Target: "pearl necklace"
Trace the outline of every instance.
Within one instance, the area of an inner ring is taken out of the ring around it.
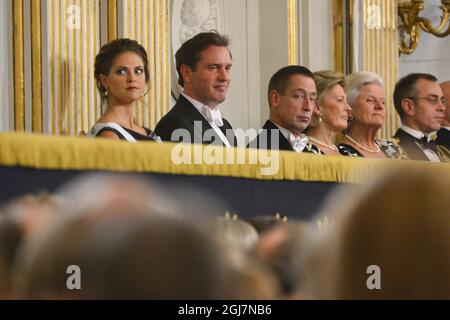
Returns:
[[[368,148],[362,145],[348,135],[346,133],[345,137],[357,146],[363,150],[368,152],[371,153],[378,153],[380,151],[380,147],[375,143],[376,148],[375,149],[375,150]]]
[[[338,148],[334,145],[332,144],[328,144],[316,138],[310,136],[306,136],[308,137],[308,139],[317,144],[328,148],[337,152],[338,152]]]

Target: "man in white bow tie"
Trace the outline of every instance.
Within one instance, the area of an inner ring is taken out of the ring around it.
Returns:
[[[250,148],[275,149],[299,152],[308,152],[305,148],[308,143],[307,137],[302,133],[309,124],[311,119],[317,96],[317,91],[313,76],[310,70],[305,67],[296,65],[281,68],[275,73],[270,80],[268,90],[268,97],[270,109],[270,116],[264,125],[262,133],[254,140],[249,145]]]
[[[222,145],[228,147],[235,145],[235,137],[230,123],[222,117],[218,107],[225,99],[231,80],[230,72],[232,64],[232,58],[228,46],[229,41],[227,37],[214,32],[207,32],[198,34],[184,43],[176,53],[176,66],[179,78],[178,82],[183,87],[183,91],[174,107],[159,121],[155,129],[156,134],[164,141],[175,141]]]

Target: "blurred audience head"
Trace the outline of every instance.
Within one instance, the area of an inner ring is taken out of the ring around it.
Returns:
[[[311,289],[319,299],[448,299],[450,290],[450,262],[449,258],[450,246],[448,239],[450,232],[450,218],[448,202],[448,190],[450,190],[450,181],[448,173],[422,169],[414,171],[409,167],[402,170],[389,172],[363,187],[339,192],[330,199],[324,213],[329,214],[333,211],[334,223],[325,229],[310,261],[313,273]]]
[[[246,221],[238,219],[236,215],[233,218],[229,215],[225,217],[217,217],[207,221],[203,227],[205,231],[209,233],[219,241],[223,242],[237,250],[250,251],[258,241],[259,237],[258,233],[254,227]]]
[[[305,267],[310,249],[311,242],[314,236],[314,233],[308,224],[300,222],[291,222],[286,224],[278,226],[265,233],[261,238],[255,250],[258,257],[267,264],[276,276],[282,289],[284,297],[308,297],[304,286],[306,281],[307,275]]]
[[[282,217],[278,212],[277,214],[272,216],[270,215],[264,215],[258,216],[251,218],[247,218],[246,221],[252,225],[256,230],[260,236],[264,233],[281,224],[287,223],[287,219],[288,220],[286,216]]]
[[[16,279],[18,298],[44,299],[48,298],[67,299],[223,299],[229,296],[226,279],[226,264],[222,259],[220,250],[215,241],[187,223],[175,218],[147,215],[143,212],[135,212],[124,214],[108,214],[101,216],[82,215],[69,217],[40,238],[36,238],[25,246],[19,261]],[[79,268],[81,290],[68,288],[70,265]]]

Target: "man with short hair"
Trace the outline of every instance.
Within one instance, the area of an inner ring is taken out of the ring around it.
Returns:
[[[174,107],[159,121],[155,129],[156,134],[164,141],[178,141],[196,143],[223,145],[228,147],[233,145],[235,140],[230,123],[222,117],[218,105],[224,101],[231,81],[230,71],[232,64],[232,58],[228,46],[229,42],[228,37],[221,35],[216,32],[203,32],[184,42],[176,54],[176,66],[179,78],[178,82],[183,87],[183,91]]]
[[[268,88],[268,98],[270,109],[270,115],[263,127],[263,132],[258,135],[256,139],[249,144],[249,148],[287,150],[288,151],[303,152],[308,142],[307,136],[302,133],[309,124],[311,119],[317,96],[317,91],[313,75],[310,70],[305,67],[296,65],[290,65],[282,68],[275,73],[270,80]]]
[[[442,90],[445,100],[445,105],[446,109],[445,116],[443,120],[441,125],[441,129],[437,132],[437,136],[436,143],[438,146],[442,146],[449,150],[450,150],[450,79],[449,81],[443,82],[440,86]]]
[[[394,136],[406,153],[409,159],[441,162],[438,156],[435,143],[431,138],[433,133],[440,129],[444,114],[445,109],[444,104],[444,98],[436,77],[430,74],[418,73],[412,73],[400,79],[397,83],[394,90],[394,102],[396,110],[400,117],[402,124]]]

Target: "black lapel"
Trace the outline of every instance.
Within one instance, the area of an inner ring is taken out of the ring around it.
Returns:
[[[195,126],[195,122],[201,121],[201,129],[202,139],[208,129],[213,131],[208,131],[213,134],[214,137],[213,142],[209,141],[202,141],[208,144],[213,143],[217,145],[224,145],[221,138],[217,134],[202,114],[196,109],[194,105],[190,102],[182,95],[180,95],[177,105],[179,104],[179,109],[183,111],[189,118],[194,126],[194,130],[200,129]],[[224,129],[231,129],[231,127],[225,119],[223,127],[219,127],[223,133],[225,124],[229,125]]]
[[[437,145],[441,145],[446,147],[446,148],[450,150],[450,130],[444,129],[446,128],[441,128],[437,133],[437,137],[436,141],[435,141]]]
[[[284,136],[278,128],[272,121],[269,120],[268,119],[262,128],[268,130],[267,135],[267,146],[270,146],[271,149],[271,134],[270,134],[272,130],[277,130],[279,134],[279,144],[278,148],[279,150],[283,150],[294,151],[293,147],[292,146],[289,142]]]
[[[419,143],[417,139],[406,132],[400,128],[393,137],[398,139],[400,145],[406,153],[409,159],[414,160],[420,160],[429,161],[428,157],[427,157]]]

